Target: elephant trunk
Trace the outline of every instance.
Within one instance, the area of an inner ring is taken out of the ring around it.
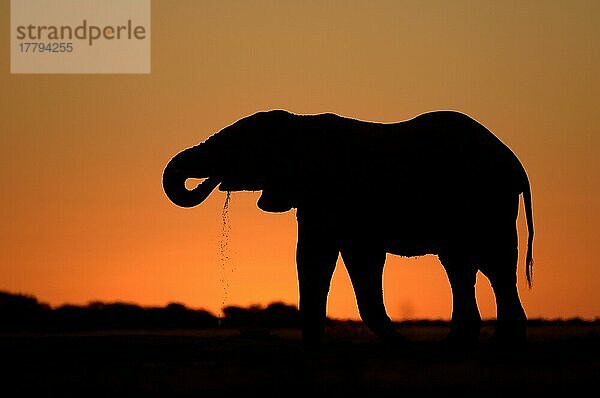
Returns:
[[[163,173],[163,188],[166,195],[172,202],[178,206],[187,208],[196,206],[203,202],[217,186],[220,182],[219,178],[210,177],[205,180],[194,189],[188,190],[185,185],[186,179],[195,177],[193,172],[182,166],[185,161],[182,157],[185,153],[181,153],[173,158],[167,165]]]

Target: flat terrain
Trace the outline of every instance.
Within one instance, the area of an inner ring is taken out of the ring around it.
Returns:
[[[294,396],[301,392],[327,392],[331,395],[400,396],[458,395],[515,396],[574,393],[589,390],[593,395],[600,378],[600,325],[542,326],[529,327],[529,347],[521,351],[496,350],[485,343],[491,329],[484,328],[481,345],[468,352],[454,352],[443,347],[439,342],[446,333],[447,326],[399,325],[399,330],[413,342],[407,347],[390,347],[379,343],[363,327],[356,324],[340,324],[328,329],[325,344],[316,351],[304,349],[299,342],[299,332],[295,330],[232,330],[103,332],[63,334],[0,334],[0,347],[2,391],[14,393],[2,396],[170,396],[230,396],[232,392],[252,396],[263,393],[269,396]]]

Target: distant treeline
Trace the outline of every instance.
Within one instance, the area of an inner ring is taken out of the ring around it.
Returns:
[[[204,329],[221,327],[238,328],[298,328],[300,323],[299,311],[295,306],[277,302],[264,307],[255,305],[248,307],[228,306],[223,309],[224,316],[220,318],[205,310],[188,308],[180,303],[171,303],[164,307],[143,307],[135,304],[92,302],[85,306],[65,305],[54,308],[47,304],[39,302],[34,296],[11,293],[0,291],[0,332],[17,331],[67,331],[145,329]],[[592,324],[600,326],[600,317],[593,321],[588,321],[577,318],[564,320],[560,319],[551,320],[537,319],[528,320],[530,326],[553,325],[575,325]],[[441,320],[414,320],[401,322],[400,324],[432,326],[448,326],[448,322]],[[329,323],[350,324],[361,323],[356,321],[346,321],[328,320]],[[493,321],[484,321],[484,324],[493,324]]]
[[[245,308],[234,306],[229,306],[223,309],[224,317],[220,318],[205,310],[191,309],[179,303],[171,303],[164,307],[143,307],[135,304],[92,302],[85,306],[65,305],[54,308],[45,303],[41,303],[34,297],[29,295],[15,294],[0,291],[0,331],[66,331],[133,329],[198,329],[222,327],[233,327],[295,328],[299,326],[299,315],[297,307],[277,302],[266,307],[252,306]]]

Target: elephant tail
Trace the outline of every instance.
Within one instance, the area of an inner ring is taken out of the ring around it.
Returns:
[[[533,268],[532,243],[533,245],[534,230],[533,217],[532,206],[531,189],[529,181],[525,174],[525,186],[523,192],[524,205],[526,216],[528,232],[528,238],[526,258],[526,275],[528,286],[531,290],[532,286]]]

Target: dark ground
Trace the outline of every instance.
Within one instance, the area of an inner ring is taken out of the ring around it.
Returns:
[[[491,330],[484,328],[481,344],[472,351],[457,353],[443,348],[439,342],[448,328],[444,325],[400,325],[399,330],[413,341],[408,348],[390,347],[378,343],[363,327],[356,324],[339,324],[328,329],[326,341],[318,351],[305,350],[299,343],[299,332],[295,330],[256,330],[242,332],[230,329],[189,331],[115,332],[1,334],[0,345],[2,396],[108,396],[231,396],[233,392],[253,397],[260,393],[270,396],[294,396],[301,392],[340,394],[348,396],[444,396],[455,395],[502,396],[537,396],[549,394],[572,394],[590,389],[588,394],[594,394],[600,380],[600,328],[597,324],[532,326],[529,330],[529,344],[525,351],[515,352],[494,349],[485,342]]]

